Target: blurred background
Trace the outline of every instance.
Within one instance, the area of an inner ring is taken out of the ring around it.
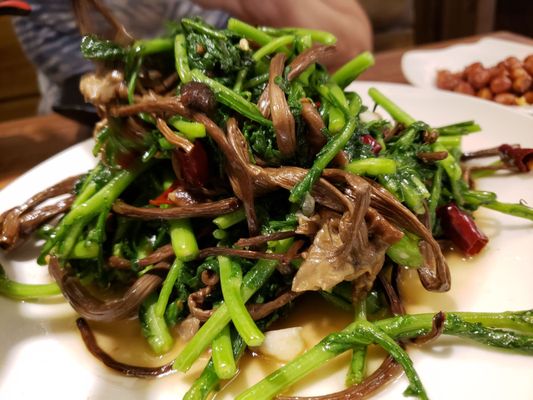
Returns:
[[[369,15],[373,25],[374,35],[374,52],[408,48],[412,46],[496,31],[507,30],[533,38],[533,0],[359,0]],[[39,99],[39,93],[34,70],[26,58],[13,31],[10,17],[0,17],[0,91],[0,121],[35,115]]]

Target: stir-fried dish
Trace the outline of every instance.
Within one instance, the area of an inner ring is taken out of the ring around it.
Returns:
[[[76,321],[88,349],[106,365],[129,376],[148,377],[187,371],[208,348],[211,358],[184,398],[205,399],[237,373],[240,358],[247,348],[261,346],[272,322],[289,314],[291,306],[304,292],[318,292],[332,305],[353,312],[353,322],[340,332],[334,333],[239,395],[239,399],[272,399],[306,375],[343,352],[352,352],[344,391],[313,399],[364,398],[404,371],[410,383],[405,394],[423,399],[429,398],[405,349],[409,342],[425,343],[443,334],[465,337],[487,345],[533,353],[533,312],[406,314],[396,281],[404,269],[415,269],[425,290],[446,292],[451,286],[450,272],[442,249],[450,247],[471,257],[481,251],[489,239],[477,228],[472,213],[481,206],[533,221],[533,211],[524,204],[499,203],[494,193],[475,190],[476,179],[504,170],[515,174],[529,171],[533,158],[533,150],[507,144],[470,153],[461,152],[461,136],[481,130],[473,120],[436,128],[409,115],[374,87],[368,92],[376,105],[363,105],[360,96],[345,87],[374,62],[370,53],[361,54],[331,75],[323,65],[335,55],[335,38],[328,33],[299,28],[257,28],[231,18],[226,29],[218,30],[195,18],[169,25],[166,36],[149,40],[135,40],[117,27],[114,41],[88,35],[82,40],[82,54],[96,62],[96,70],[81,79],[81,91],[102,118],[94,129],[96,167],[82,176],[70,177],[0,215],[0,244],[7,253],[35,234],[45,240],[37,263],[47,265],[56,284],[24,285],[0,276],[0,294],[22,299],[62,294],[81,317]],[[155,368],[120,363],[99,347],[90,328],[91,320],[108,323],[136,317],[154,354],[167,354],[178,340],[187,342],[173,363]],[[389,355],[375,372],[366,373],[366,350],[373,345],[381,346]],[[493,157],[488,163],[468,161],[484,157]],[[380,116],[385,110],[394,122]]]

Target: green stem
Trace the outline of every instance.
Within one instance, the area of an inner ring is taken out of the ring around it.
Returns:
[[[76,259],[92,259],[97,258],[100,252],[101,248],[99,243],[90,241],[83,240],[76,243],[69,254],[69,258]]]
[[[429,225],[433,231],[436,221],[436,210],[438,206],[441,195],[442,187],[442,166],[438,165],[434,175],[432,185],[431,192],[428,204],[428,209]]]
[[[95,177],[101,173],[104,167],[101,163],[98,163],[89,173],[86,178],[82,186],[79,191],[79,193],[76,198],[71,205],[71,209],[76,207],[85,201],[95,193],[97,189],[97,184],[94,180]],[[109,129],[108,125],[103,129]]]
[[[8,278],[7,277],[2,267],[0,265],[0,295],[18,300],[30,300],[45,297],[53,296],[61,294],[61,291],[59,287],[56,283],[40,284],[27,284],[13,281]]]
[[[310,36],[313,42],[317,42],[328,45],[332,45],[337,42],[337,38],[332,34],[330,32],[318,30],[317,29],[301,28],[284,28],[288,32],[293,33],[300,36]]]
[[[528,219],[533,221],[533,208],[527,206],[523,204],[506,203],[495,201],[487,203],[481,204],[482,207],[488,208],[503,213],[517,217]]]
[[[213,358],[211,358],[198,379],[193,384],[182,400],[206,400],[212,392],[216,390],[219,385],[220,379],[217,375],[214,365]],[[237,361],[241,358],[246,348],[245,344],[241,337],[237,334],[233,334],[231,346],[233,351],[233,358]]]
[[[227,25],[227,28],[231,31],[237,34],[255,42],[261,46],[263,46],[271,42],[273,39],[270,35],[240,20],[233,18],[229,18]]]
[[[369,96],[374,100],[374,102],[380,106],[388,112],[394,120],[401,123],[406,126],[409,126],[417,121],[404,111],[396,104],[376,88],[370,88],[368,92]]]
[[[181,21],[182,25],[190,30],[194,30],[195,31],[209,36],[216,39],[224,40],[228,39],[225,33],[221,30],[217,30],[213,29],[208,25],[200,21],[188,18],[182,18]]]
[[[295,383],[318,367],[340,354],[338,347],[332,348],[328,344],[324,338],[320,343],[300,356],[274,372],[256,384],[237,396],[236,400],[262,400],[271,399],[288,387]],[[342,351],[348,350],[349,346],[343,346]]]
[[[339,109],[335,107],[332,107],[329,112],[328,127],[329,132],[334,135],[340,132],[344,127],[346,122],[344,113]]]
[[[206,136],[206,130],[204,125],[200,123],[196,122],[187,121],[182,118],[183,117],[175,116],[169,119],[168,122],[175,128],[185,137],[193,143],[196,138],[201,138]]]
[[[338,153],[342,150],[353,135],[357,124],[357,116],[361,107],[361,101],[360,97],[356,95],[350,102],[349,107],[349,118],[342,132],[330,139],[317,155],[313,164],[304,178],[292,188],[289,200],[293,203],[301,203],[306,193],[310,191],[315,182],[319,179],[322,172]]]
[[[292,35],[287,35],[274,39],[265,45],[260,48],[252,55],[252,58],[256,63],[264,57],[272,53],[285,46],[294,42],[295,37]]]
[[[210,87],[219,102],[229,107],[246,117],[263,125],[271,126],[272,122],[262,116],[256,105],[243,98],[242,96],[215,80],[208,77],[199,70],[195,69],[191,71],[192,80],[203,83]]]
[[[190,82],[191,78],[191,73],[188,61],[188,58],[186,48],[186,42],[184,34],[176,35],[175,40],[174,48],[175,64],[176,70],[180,79],[182,83],[186,83]]]
[[[233,91],[235,91],[237,93],[241,92],[244,80],[245,79],[248,72],[248,69],[244,68],[245,69],[241,69],[237,75],[234,86],[233,87]]]
[[[353,347],[351,360],[346,378],[346,386],[349,387],[360,383],[364,380],[366,373],[366,362],[368,346],[360,345]],[[366,310],[366,298],[355,305],[355,321],[367,321]]]
[[[212,354],[211,352],[215,371],[219,379],[230,379],[236,374],[237,370],[232,348],[230,331],[230,327],[228,323],[213,341],[211,346]]]
[[[229,228],[236,224],[241,222],[246,219],[245,209],[238,209],[236,211],[216,217],[213,222],[218,228],[224,230]]]
[[[363,72],[367,69],[374,65],[375,61],[373,55],[369,52],[363,52],[357,56],[353,59],[349,61],[341,67],[332,75],[330,79],[337,84],[342,88],[344,88],[353,81]]]
[[[467,121],[453,124],[440,127],[436,128],[440,135],[445,136],[457,136],[464,135],[481,131],[481,127],[473,121]]]
[[[407,233],[404,233],[403,237],[397,242],[393,244],[388,248],[386,253],[389,258],[396,263],[402,266],[406,266],[414,268],[418,268],[423,264],[424,260],[418,246],[419,239],[414,237]]]
[[[60,222],[49,239],[43,247],[39,256],[38,262],[41,266],[46,264],[45,257],[56,244],[63,240],[70,231],[71,228],[79,223],[86,224],[100,213],[102,209],[108,209],[118,197],[145,168],[147,168],[148,164],[142,164],[130,170],[122,170],[111,179],[107,184],[91,197],[71,210]]]
[[[229,258],[224,256],[218,256],[220,282],[225,305],[226,304],[233,323],[239,334],[249,346],[260,346],[264,340],[264,335],[256,325],[245,306],[245,302],[241,295],[242,272],[240,265],[233,261]]]
[[[154,311],[155,316],[159,318],[164,318],[166,308],[175,283],[183,271],[184,265],[183,261],[178,258],[176,258],[171,266],[163,283]]]
[[[367,356],[368,346],[354,346],[351,360],[348,373],[346,377],[346,386],[348,387],[352,386],[356,384],[360,384],[364,379],[366,374],[366,360]]]
[[[156,354],[161,355],[166,353],[171,350],[174,342],[165,320],[163,316],[158,315],[157,311],[158,299],[156,295],[152,293],[145,301],[141,309],[141,316],[143,329],[143,333],[152,349]]]
[[[220,332],[231,320],[231,317],[227,305],[222,303],[200,329],[186,345],[174,362],[173,368],[183,372],[188,371],[192,365]],[[275,270],[278,262],[273,260],[261,260],[244,276],[241,297],[245,302],[265,283]]]
[[[460,165],[450,151],[446,158],[437,162],[438,165],[442,166],[442,167],[448,176],[454,197],[455,202],[459,205],[462,205],[464,202],[462,191],[459,183],[462,179],[462,170]],[[438,143],[434,143],[432,147],[433,151],[438,152],[447,151],[445,147]]]
[[[174,41],[170,38],[157,38],[153,39],[145,40],[140,40],[134,43],[133,47],[136,54],[143,56],[160,53],[173,50],[174,45]]]
[[[361,159],[353,161],[346,165],[344,169],[354,174],[361,175],[377,176],[379,175],[392,174],[396,173],[397,165],[395,161],[391,159],[385,158],[368,158],[366,159]]]
[[[133,105],[134,101],[134,97],[138,76],[143,59],[140,55],[136,60],[135,62],[135,66],[134,66],[128,81],[128,103]]]
[[[205,400],[209,398],[211,393],[218,390],[220,379],[215,371],[212,357],[208,362],[206,366],[199,377],[195,381],[191,386],[184,396],[182,400]]]
[[[448,151],[455,149],[459,149],[461,148],[462,140],[462,136],[439,136],[436,142],[437,144],[441,145]]]
[[[358,321],[351,324],[342,331],[328,335],[320,343],[267,377],[238,396],[239,400],[251,399],[255,400],[270,399],[331,359],[354,346],[376,343],[384,347],[404,368],[411,383],[407,394],[415,394],[425,399],[425,393],[408,357],[394,340],[412,338],[428,333],[432,330],[434,314],[419,314],[417,315],[405,315],[377,321],[373,324]],[[465,337],[493,346],[517,350],[529,354],[533,354],[533,337],[529,334],[533,332],[533,310],[518,312],[490,313],[447,313],[443,333]],[[505,328],[505,330],[493,328]]]
[[[199,252],[198,244],[189,219],[185,218],[183,219],[174,220],[169,223],[170,227],[170,232],[172,247],[177,258],[183,261],[189,261],[195,259]]]
[[[259,85],[263,84],[267,82],[269,78],[269,72],[253,77],[243,84],[243,89],[250,89]]]

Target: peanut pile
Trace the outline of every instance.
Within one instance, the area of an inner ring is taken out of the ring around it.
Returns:
[[[496,101],[501,104],[510,105],[520,105],[533,104],[533,53],[522,61],[515,57],[509,57],[492,67],[486,68],[479,62],[471,64],[462,71],[454,73],[448,70],[439,70],[436,79],[436,84],[438,88],[442,89],[479,97],[484,99]]]

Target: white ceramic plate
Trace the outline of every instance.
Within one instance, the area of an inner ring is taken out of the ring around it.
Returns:
[[[122,377],[104,367],[86,351],[74,327],[75,314],[63,302],[41,303],[17,303],[0,297],[0,399],[18,400],[36,398],[43,400],[75,399],[176,399],[181,397],[194,378],[176,375],[151,381]],[[533,275],[531,249],[533,226],[531,222],[501,215],[491,211],[480,211],[477,219],[491,240],[486,250],[474,260],[464,260],[456,256],[450,259],[453,281],[452,290],[445,294],[427,293],[418,288],[416,276],[406,280],[403,289],[407,294],[410,312],[447,310],[484,311],[520,310],[533,308]],[[468,341],[441,337],[438,342],[423,349],[411,349],[410,353],[431,399],[501,398],[528,399],[533,393],[533,358],[484,347]],[[376,83],[379,88],[414,116],[436,126],[475,118],[482,126],[485,132],[465,138],[465,149],[485,148],[507,142],[533,147],[533,120],[493,104],[450,93],[419,89],[408,86]],[[36,167],[0,192],[0,211],[20,203],[37,191],[67,176],[84,171],[94,163],[90,151],[91,143],[85,142],[71,148]],[[533,204],[533,174],[516,176],[488,178],[482,181],[479,188],[497,191],[502,201],[526,201]],[[46,279],[46,270],[35,264],[36,249],[27,245],[8,259],[0,258],[10,275],[19,281],[36,282]],[[338,363],[330,376],[324,377],[324,368],[296,389],[303,394],[324,394],[341,387],[344,377],[344,367]],[[403,377],[377,395],[375,399],[400,399],[407,384]],[[258,380],[265,371],[258,367],[241,381],[240,385],[247,387]],[[364,95],[372,83],[358,83],[352,87]],[[127,359],[135,350],[123,343],[122,348]],[[228,391],[216,398],[232,399],[235,393]],[[365,104],[371,104],[365,94]]]
[[[515,56],[522,60],[527,56],[533,53],[533,46],[523,44],[505,40],[492,38],[486,38],[473,43],[455,45],[440,49],[420,50],[412,50],[407,52],[403,55],[401,65],[403,74],[409,83],[422,88],[436,88],[435,82],[437,71],[441,69],[446,69],[454,72],[463,70],[467,66],[475,62],[481,62],[485,67],[493,66],[510,56]]]
[[[402,57],[401,64],[402,71],[407,81],[415,86],[423,88],[436,88],[437,70],[446,69],[454,72],[461,71],[467,66],[475,62],[480,62],[486,67],[493,66],[511,55],[523,60],[527,56],[533,53],[533,46],[495,38],[486,38],[473,43],[453,45],[442,49],[416,50],[407,51]],[[529,115],[533,115],[533,106],[504,106]]]

